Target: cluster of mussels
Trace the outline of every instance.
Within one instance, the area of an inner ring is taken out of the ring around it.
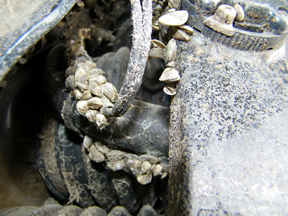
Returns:
[[[159,58],[164,60],[166,68],[163,72],[159,80],[167,83],[163,90],[166,94],[171,96],[176,94],[176,88],[175,84],[180,81],[180,77],[179,72],[175,68],[175,63],[177,48],[176,40],[186,41],[187,42],[191,40],[191,36],[193,33],[193,28],[184,24],[187,22],[189,14],[186,10],[177,10],[179,7],[181,1],[175,0],[169,0],[166,5],[164,1],[156,1],[153,8],[153,31],[159,31],[159,40],[155,39],[151,41],[152,45],[152,48],[149,53],[149,57]],[[171,35],[172,37],[167,44],[167,47],[161,40],[166,35]]]
[[[79,113],[100,129],[102,129],[110,123],[111,119],[103,114],[103,108],[108,107],[112,107],[117,98],[117,90],[111,83],[107,82],[102,69],[96,67],[96,65],[86,51],[83,45],[73,45],[72,56],[72,60],[65,74],[67,77],[65,83],[67,89],[71,90],[71,94],[77,102],[76,108]],[[168,173],[168,165],[167,161],[153,156],[147,155],[138,156],[138,155],[111,149],[100,142],[86,135],[83,140],[83,145],[88,153],[88,156],[93,162],[100,163],[105,161],[107,169],[114,171],[122,170],[134,175],[140,184],[145,185],[151,182],[153,176],[160,176],[162,179],[166,177]],[[173,38],[168,44],[167,59],[171,65],[171,60],[175,58],[176,54],[176,43]],[[168,69],[166,69],[162,75],[161,81],[170,82],[171,80],[171,75],[166,79]],[[173,77],[173,82],[180,80],[179,74],[175,69],[171,68],[172,72],[176,71],[177,75]]]
[[[80,114],[88,119],[92,123],[96,124],[99,129],[102,129],[110,123],[110,119],[103,114],[103,107],[112,107],[116,100],[118,96],[116,88],[111,84],[113,83],[106,82],[106,78],[103,76],[104,72],[102,69],[96,67],[96,62],[95,64],[87,53],[83,46],[76,46],[77,51],[74,51],[74,58],[71,63],[65,74],[67,76],[65,84],[68,89],[72,90],[71,93],[77,101],[77,110]]]
[[[106,162],[106,168],[113,171],[118,171],[122,170],[135,176],[137,180],[140,184],[145,185],[152,181],[152,176],[158,176],[162,179],[166,177],[168,173],[168,161],[149,155],[143,155],[139,156],[135,154],[125,152],[118,150],[111,149],[105,145],[98,141],[96,141],[92,138],[88,136],[84,136],[83,145],[87,151],[88,157],[93,161],[97,163]]]
[[[87,179],[89,187],[89,191],[95,199],[100,207],[107,210],[107,206],[115,206],[117,203],[121,205],[114,208],[108,215],[124,215],[130,216],[130,214],[139,211],[138,215],[148,215],[159,215],[153,208],[158,199],[165,203],[166,197],[154,189],[159,183],[163,181],[165,186],[168,173],[168,163],[167,158],[160,158],[150,155],[141,155],[125,152],[89,136],[85,135],[82,143],[81,154],[87,174]],[[117,98],[117,90],[111,83],[107,82],[102,69],[96,67],[96,63],[92,59],[85,50],[83,45],[72,46],[70,51],[71,61],[70,66],[66,71],[66,79],[65,84],[70,93],[74,98],[76,102],[76,107],[79,114],[87,118],[90,122],[101,130],[111,122],[113,118],[105,116],[102,110],[107,106],[112,107]],[[100,208],[94,206],[87,209],[77,215],[95,215],[108,214]],[[70,196],[69,198],[70,202],[77,201],[78,193],[82,191],[81,185],[77,185],[69,190]],[[144,187],[149,189],[148,195],[141,192]],[[80,208],[73,206],[77,208],[80,212]]]

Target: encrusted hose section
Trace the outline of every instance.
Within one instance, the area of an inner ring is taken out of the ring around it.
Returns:
[[[101,129],[109,124],[109,118],[106,116],[121,116],[128,110],[132,103],[141,84],[147,61],[150,48],[152,29],[152,0],[144,0],[141,11],[141,5],[139,0],[131,0],[133,29],[132,46],[126,76],[118,97],[116,89],[111,83],[106,83],[106,79],[103,76],[103,71],[95,69],[90,75],[95,75],[92,77],[84,70],[86,69],[90,70],[97,67],[96,65],[87,61],[85,66],[82,70],[77,66],[79,62],[72,62],[72,69],[67,71],[69,76],[66,81],[66,87],[75,90],[72,95],[78,99],[84,99],[84,101],[78,102],[77,107],[78,111]],[[84,43],[85,33],[84,29],[78,33],[81,41],[79,45],[74,47],[77,49],[75,56],[81,53],[85,55]],[[88,90],[97,97],[94,97],[86,90]],[[86,60],[90,60],[88,56]],[[78,90],[75,89],[77,86]]]
[[[130,213],[135,214],[143,205],[147,203],[153,207],[158,202],[157,212],[161,212],[166,202],[168,163],[164,158],[159,158],[149,155],[139,155],[113,149],[98,140],[87,136],[83,139],[60,123],[56,120],[52,118],[47,121],[47,125],[44,129],[43,134],[47,134],[48,130],[54,134],[54,139],[49,136],[44,136],[39,151],[40,156],[38,162],[40,168],[40,172],[46,184],[54,195],[64,202],[70,204],[76,204],[83,208],[96,205],[108,212],[117,205],[125,207]],[[162,203],[160,210],[158,203]]]
[[[104,70],[100,69],[88,54],[85,48],[84,40],[90,38],[89,29],[79,29],[78,40],[69,40],[68,48],[62,45],[54,48],[50,51],[46,62],[48,90],[56,113],[60,113],[65,125],[55,122],[57,133],[54,145],[60,157],[53,157],[56,161],[58,173],[43,176],[55,195],[60,194],[66,202],[78,204],[82,207],[87,207],[95,204],[109,212],[115,205],[120,205],[131,213],[141,213],[141,207],[148,203],[160,213],[164,211],[167,202],[168,146],[168,134],[169,108],[141,101],[134,99],[142,81],[150,47],[151,33],[152,7],[151,1],[143,1],[142,12],[140,1],[131,1],[133,14],[133,44],[127,71],[119,71],[126,75],[118,97],[117,90],[113,84],[107,81]],[[68,68],[64,73],[63,68],[58,69],[57,64],[66,64],[58,56],[65,48],[69,64]],[[64,188],[68,191],[69,195],[61,193],[51,180],[56,179],[63,180]],[[78,133],[84,140],[75,142],[72,138],[68,129]],[[46,152],[41,157],[50,158],[50,152]],[[45,161],[41,163],[45,170],[47,165]],[[41,148],[45,148],[43,141]]]
[[[47,84],[48,96],[53,99],[54,113],[60,113],[65,125],[56,123],[57,131],[54,145],[60,157],[52,157],[57,161],[59,172],[43,176],[55,195],[60,194],[65,202],[74,203],[84,207],[96,204],[108,212],[115,206],[120,204],[133,214],[139,211],[142,206],[147,203],[153,207],[157,203],[157,211],[162,213],[167,201],[167,182],[168,164],[167,160],[168,148],[168,132],[169,108],[136,100],[122,117],[110,117],[104,115],[103,107],[112,107],[118,96],[116,88],[110,83],[104,75],[104,70],[100,69],[87,53],[84,47],[84,39],[89,37],[89,29],[79,29],[79,40],[71,41],[68,49],[61,45],[53,48],[50,52],[47,59]],[[69,67],[65,72],[63,68],[58,70],[57,64],[65,65],[65,61],[58,57],[67,49]],[[64,188],[68,190],[69,195],[61,193],[51,180],[56,179],[63,180]],[[83,141],[70,140],[67,127],[84,137]],[[51,158],[50,151],[40,157]],[[42,167],[46,168],[49,164],[44,161]],[[45,149],[45,139],[40,146]],[[82,172],[80,179],[75,178]]]
[[[66,126],[77,133],[84,134],[102,141],[113,147],[124,149],[137,154],[147,154],[159,157],[167,158],[168,154],[168,132],[169,110],[167,107],[157,105],[136,100],[124,116],[118,117],[110,117],[105,115],[104,107],[112,107],[117,97],[117,90],[111,83],[107,82],[102,69],[96,67],[96,65],[91,59],[85,50],[81,42],[77,42],[73,41],[71,46],[68,50],[71,60],[70,66],[66,71],[66,79],[65,84],[67,89],[71,90],[70,94],[64,96],[61,100],[62,104],[61,111],[62,118]],[[83,29],[79,32],[79,36],[83,41],[83,36],[87,30]]]
[[[78,100],[77,105],[77,111],[83,116],[96,125],[101,130],[111,122],[111,119],[103,114],[103,107],[112,107],[114,103],[118,96],[116,88],[110,83],[105,81],[107,80],[103,75],[104,71],[99,68],[97,68],[95,64],[87,53],[84,47],[84,41],[85,37],[89,37],[89,29],[81,29],[79,32],[80,41],[70,41],[70,47],[67,52],[70,54],[71,61],[70,66],[66,71],[65,77],[67,76],[65,83],[66,88],[72,90],[71,93],[75,100]],[[63,110],[62,115],[64,121],[66,120],[65,115]]]
[[[143,0],[142,11],[141,9],[140,0],[131,0],[132,12],[133,33],[132,42],[132,46],[130,56],[130,60],[128,66],[127,73],[124,82],[120,91],[119,96],[113,107],[111,111],[107,110],[106,113],[112,116],[116,116],[123,115],[128,109],[132,103],[141,84],[146,64],[148,57],[148,53],[150,49],[151,36],[152,32],[152,0]]]
[[[60,172],[53,176],[43,177],[56,192],[60,192],[49,179],[59,178],[64,180],[64,185],[70,193],[62,195],[71,203],[76,203],[82,207],[94,205],[93,203],[108,211],[118,204],[124,207],[131,213],[135,214],[144,204],[149,203],[153,208],[157,201],[157,212],[163,212],[167,202],[167,184],[168,164],[167,160],[168,148],[168,134],[169,108],[136,100],[134,98],[141,83],[150,47],[151,33],[151,1],[143,1],[143,18],[139,1],[132,1],[134,30],[133,35],[133,44],[124,83],[118,96],[116,88],[107,79],[104,75],[104,68],[100,70],[85,49],[84,40],[90,38],[89,29],[79,29],[78,40],[70,40],[66,52],[69,62],[69,68],[64,72],[57,69],[56,65],[66,63],[57,58],[57,53],[61,53],[66,48],[62,46],[53,48],[48,57],[46,66],[50,75],[47,81],[49,91],[54,91],[49,97],[53,98],[53,102],[56,113],[60,112],[66,127],[78,133],[84,138],[83,142],[75,142],[69,138],[63,124],[59,124],[58,135],[59,141],[55,140],[54,144],[61,157],[55,159],[59,165]],[[174,60],[176,43],[173,39],[167,46],[167,53],[166,64]],[[168,77],[167,83],[178,81]],[[75,179],[79,172],[83,178]],[[45,156],[50,157],[49,152]]]

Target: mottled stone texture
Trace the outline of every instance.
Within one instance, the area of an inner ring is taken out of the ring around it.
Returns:
[[[288,152],[287,141],[288,136],[285,130],[288,125],[287,97],[288,93],[287,78],[287,62],[280,57],[282,49],[265,53],[243,52],[216,45],[195,34],[190,43],[178,42],[177,68],[181,74],[181,79],[177,87],[177,94],[172,100],[170,120],[170,164],[169,201],[169,215],[206,215],[215,214],[250,215],[277,214],[288,211],[284,201],[288,198],[287,170],[285,166],[288,161],[285,157]]]

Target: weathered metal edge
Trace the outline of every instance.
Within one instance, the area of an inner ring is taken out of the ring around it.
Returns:
[[[39,40],[55,26],[70,10],[73,7],[77,0],[61,0],[57,6],[53,9],[49,15],[45,16],[42,20],[35,24],[26,32],[20,37],[18,39],[10,48],[6,50],[3,54],[0,59],[0,81],[7,75],[10,69],[22,55],[26,53],[32,45],[33,45]]]

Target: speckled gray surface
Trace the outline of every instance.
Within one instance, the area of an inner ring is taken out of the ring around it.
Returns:
[[[223,215],[227,211],[233,215],[287,215],[288,211],[287,200],[288,202],[288,156],[288,135],[287,131],[288,125],[288,111],[286,110],[278,114],[275,114],[264,126],[250,131],[230,140],[227,139],[213,143],[209,148],[204,148],[205,156],[199,152],[196,155],[197,147],[192,148],[195,153],[190,165],[194,167],[192,182],[192,205],[197,206],[193,211],[192,215],[202,212],[200,215],[210,215],[213,211]]]
[[[288,153],[287,140],[288,115],[287,106],[288,97],[287,74],[287,62],[281,59],[281,50],[263,53],[252,53],[233,50],[212,44],[207,40],[196,34],[189,43],[178,42],[178,51],[177,68],[181,74],[181,79],[177,88],[177,96],[172,100],[170,122],[170,194],[170,215],[256,215],[287,214],[288,210],[285,205],[288,199],[288,181],[285,155]]]

